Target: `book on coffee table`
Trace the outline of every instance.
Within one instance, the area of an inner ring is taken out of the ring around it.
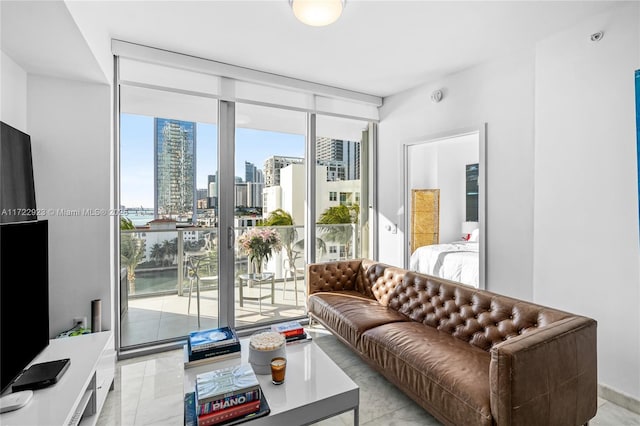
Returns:
[[[196,403],[200,405],[242,393],[261,389],[256,375],[251,364],[243,364],[217,369],[212,371],[201,373],[196,376],[196,393],[197,399]]]
[[[291,337],[300,335],[304,333],[304,329],[301,324],[297,321],[291,321],[283,323],[275,324],[271,326],[271,331],[277,332],[287,337]]]
[[[312,339],[311,335],[309,335],[306,331],[301,334],[295,336],[287,337],[285,338],[287,346],[288,345],[290,345],[299,343],[310,342]]]
[[[243,423],[256,418],[270,414],[270,408],[267,400],[262,395],[258,410],[248,414],[242,415],[239,417],[222,421],[215,424],[222,426],[231,426]],[[197,413],[196,412],[196,399],[195,392],[190,392],[185,394],[184,399],[184,426],[199,426]]]
[[[223,346],[231,345],[239,342],[238,337],[233,329],[227,326],[223,327],[204,330],[199,330],[189,333],[188,342],[190,354],[207,350]]]
[[[189,356],[188,347],[187,343],[183,346],[184,358],[184,368],[190,368],[200,366],[204,364],[212,363],[228,359],[237,358],[241,358],[241,353],[240,346],[232,351],[227,351],[220,353],[209,352],[203,356],[194,358]]]

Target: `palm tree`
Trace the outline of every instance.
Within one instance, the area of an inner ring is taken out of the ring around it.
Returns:
[[[172,265],[176,260],[178,253],[178,244],[177,237],[169,241],[168,248],[168,252],[170,259]]]
[[[162,265],[163,258],[164,256],[162,247],[159,243],[155,243],[151,248],[150,254],[150,258],[158,265],[158,264]]]
[[[128,217],[122,216],[120,218],[120,226],[121,230],[131,230],[135,229],[135,226],[132,221]]]
[[[268,217],[260,223],[260,226],[279,226],[284,228],[278,229],[283,247],[285,249],[289,262],[294,260],[293,245],[298,237],[298,233],[294,226],[294,222],[291,214],[282,209],[277,209],[271,212],[270,212]]]
[[[316,237],[316,248],[317,258],[319,258],[323,256],[326,252],[327,251],[326,244],[322,238]],[[294,244],[294,247],[295,251],[302,252],[305,250],[305,240],[303,239],[298,241]]]
[[[298,240],[298,233],[291,214],[282,209],[277,209],[269,213],[269,215],[265,220],[260,223],[260,226],[277,226],[288,227],[277,229],[280,234],[282,243],[285,250],[291,266],[299,254],[304,251],[304,240]],[[323,240],[319,238],[316,238],[316,249],[320,254],[321,257],[326,251],[326,246]]]
[[[351,206],[340,205],[329,208],[322,213],[317,224],[331,225],[346,224],[354,224],[358,223],[359,211],[359,205],[355,204]],[[352,244],[353,235],[351,226],[325,226],[320,228],[327,240],[332,241],[345,246],[345,250],[348,256]]]
[[[177,238],[170,240],[164,240],[162,244],[162,250],[163,266],[166,262],[167,266],[168,266],[174,263],[175,259],[177,255]]]
[[[127,269],[127,273],[129,284],[129,294],[135,294],[135,268],[141,263],[145,256],[145,248],[146,242],[132,233],[121,233],[120,249],[121,257],[121,264],[125,265]],[[120,222],[121,226],[121,230],[131,230],[136,228],[131,221],[131,220],[125,217],[121,217]]]

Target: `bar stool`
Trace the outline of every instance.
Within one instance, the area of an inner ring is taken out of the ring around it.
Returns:
[[[198,272],[199,264],[203,258],[202,256],[192,255],[187,254],[187,260],[186,264],[187,268],[187,274],[190,282],[189,287],[189,292],[188,309],[187,314],[190,315],[190,307],[192,295],[194,280],[196,284],[197,312],[198,329],[200,327],[200,280]]]

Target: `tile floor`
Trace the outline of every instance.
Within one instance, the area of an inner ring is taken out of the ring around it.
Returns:
[[[197,317],[197,297],[194,289],[189,307],[188,291],[182,296],[174,294],[129,298],[127,311],[121,317],[121,345],[125,347],[181,337],[198,328]],[[276,280],[275,285],[274,304],[268,297],[262,301],[261,310],[258,301],[246,300],[242,307],[235,303],[236,326],[253,326],[262,322],[284,321],[305,315],[304,300],[305,280],[298,280],[295,293],[293,280],[284,281]],[[218,290],[204,286],[200,296],[201,328],[218,327]],[[259,289],[255,286],[251,288],[245,288],[244,296],[254,297],[259,294]],[[270,290],[268,285],[262,284],[262,295],[270,295]],[[239,300],[238,286],[236,286],[236,300]],[[299,301],[296,307],[296,292]]]
[[[183,424],[183,370],[181,349],[152,355],[119,361],[116,368],[115,387],[108,397],[96,426],[116,425],[120,426],[155,425],[179,426]],[[440,425],[440,423],[359,359],[357,355],[334,337],[319,326],[315,326],[311,332],[315,341],[360,387],[360,424],[368,426],[423,426]],[[589,425],[620,426],[640,425],[640,415],[629,411],[603,399],[599,399],[598,413]],[[349,412],[316,424],[316,426],[340,426],[353,424],[353,413]]]

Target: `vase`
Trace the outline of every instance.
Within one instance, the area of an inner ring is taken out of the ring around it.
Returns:
[[[259,277],[262,275],[263,271],[263,258],[259,258],[255,257],[253,261],[254,267],[254,271],[255,275]]]

